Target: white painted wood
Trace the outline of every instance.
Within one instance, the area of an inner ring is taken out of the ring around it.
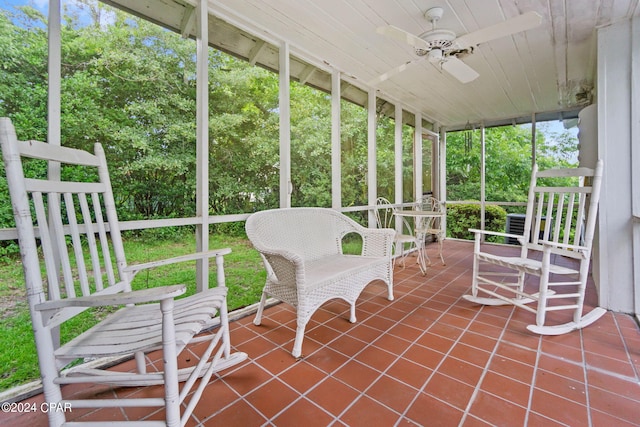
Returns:
[[[78,407],[131,406],[165,406],[166,425],[185,425],[213,373],[243,361],[247,354],[230,352],[223,257],[231,251],[226,249],[184,256],[164,261],[154,261],[135,267],[127,267],[104,151],[99,144],[94,145],[100,186],[75,184],[36,184],[34,180],[26,180],[23,173],[21,152],[42,158],[42,154],[19,148],[31,142],[18,142],[13,126],[8,118],[0,118],[0,139],[22,257],[27,295],[46,401],[51,404],[63,404],[60,385],[70,383],[89,383],[136,387],[156,384],[164,387],[164,399],[136,399],[135,392],[130,399],[101,399],[78,402]],[[131,278],[142,269],[190,260],[206,259],[216,257],[217,287],[174,301],[175,297],[185,294],[185,284],[131,291]],[[87,366],[83,361],[141,354],[135,360],[144,360],[144,354],[162,349],[165,373],[118,372]],[[57,329],[68,320],[89,309],[113,306],[117,309],[83,333],[78,333],[60,347],[57,342]],[[208,342],[206,350],[193,366],[178,371],[177,356],[202,329],[217,326],[215,333],[197,337],[196,342]],[[50,425],[59,426],[65,424],[65,412],[52,410],[49,414]],[[54,154],[50,162],[57,162],[59,153],[67,151],[60,147],[50,146],[42,151]],[[40,233],[40,249],[36,243],[31,202]],[[95,175],[95,159],[91,157],[85,166],[92,171],[78,176]],[[71,249],[64,235],[66,228],[71,235]],[[89,253],[91,263],[84,263],[85,252]],[[70,156],[77,165],[79,156]],[[44,278],[40,266],[42,262],[45,266]],[[186,381],[181,388],[178,381]],[[44,282],[49,286],[45,293]],[[111,420],[119,425],[122,421]]]
[[[376,133],[377,127],[376,104],[376,94],[375,90],[370,90],[368,94],[368,100],[367,115],[368,113],[367,126],[368,135],[367,138],[367,152],[368,156],[367,163],[368,202],[369,206],[374,206],[377,198],[377,140]],[[370,227],[375,227],[376,222],[375,211],[369,210],[368,221]]]
[[[337,209],[342,208],[341,161],[341,80],[339,71],[333,71],[332,76],[331,107],[331,161],[332,167],[331,171],[332,177],[332,184],[331,188],[332,194],[332,208]]]
[[[564,333],[587,326],[603,315],[607,311],[600,307],[590,310],[590,314],[582,314],[587,282],[590,269],[591,253],[596,224],[603,170],[603,161],[599,160],[595,169],[583,168],[568,170],[549,170],[539,173],[536,164],[533,168],[529,192],[524,231],[518,239],[521,245],[521,252],[519,257],[497,255],[483,246],[483,235],[506,236],[506,233],[470,229],[475,235],[472,286],[471,295],[465,297],[468,301],[486,305],[512,304],[536,314],[536,325],[527,329],[537,333],[553,335]],[[547,311],[569,310],[572,314],[573,321],[552,327],[545,324]],[[577,173],[583,174],[574,187],[552,188],[539,179],[575,177]],[[534,293],[525,288],[525,279],[530,275],[539,277],[538,292]],[[575,235],[574,243],[568,243],[568,235]],[[496,265],[508,270],[495,270]],[[562,236],[560,231],[566,233],[567,237]],[[527,305],[536,302],[535,307]],[[573,259],[572,263],[562,262]]]
[[[587,103],[575,96],[595,87],[596,42],[595,29],[638,16],[638,0],[597,1],[586,0],[541,2],[536,0],[518,0],[484,1],[450,0],[436,4],[421,3],[414,0],[379,0],[367,1],[329,0],[322,2],[310,0],[217,0],[209,5],[218,34],[212,33],[210,39],[213,46],[221,46],[268,68],[279,68],[273,54],[254,55],[265,40],[270,53],[275,53],[280,42],[287,42],[292,54],[321,69],[336,69],[363,85],[394,67],[418,59],[410,45],[384,37],[376,32],[377,27],[390,24],[417,35],[432,28],[423,14],[427,8],[436,5],[444,8],[444,14],[437,27],[450,29],[461,36],[532,11],[542,15],[542,25],[526,31],[480,44],[473,53],[460,59],[480,74],[479,79],[463,85],[427,61],[415,62],[402,73],[378,85],[378,95],[391,101],[400,100],[405,110],[419,112],[430,121],[452,128],[462,128],[468,122],[490,126],[494,123],[508,123],[513,119],[528,121],[532,113],[570,111],[574,114]],[[110,0],[179,31],[188,11],[180,0]],[[301,67],[296,77],[305,79],[310,70]],[[323,88],[329,92],[331,83],[326,81]],[[362,98],[358,101],[363,105],[367,102]]]
[[[400,204],[404,202],[403,197],[403,149],[402,126],[402,105],[396,102],[394,113],[394,173],[395,177],[394,181],[395,185],[395,203]]]
[[[209,44],[209,25],[208,0],[198,0],[196,7],[197,32],[196,43],[196,106],[196,203],[196,215],[201,219],[201,223],[196,224],[196,250],[202,252],[209,250],[209,107],[208,68],[209,58],[208,54]],[[208,273],[209,267],[207,259],[197,261],[196,267],[197,289],[201,291],[209,287]]]
[[[290,104],[290,63],[289,44],[285,42],[280,44],[279,59],[280,68],[279,81],[279,126],[280,155],[279,159],[280,165],[280,207],[291,207],[291,196],[292,190],[291,171],[291,161]]]
[[[600,214],[598,224],[598,261],[594,270],[594,278],[600,287],[600,305],[607,309],[629,313],[634,311],[634,296],[639,286],[634,281],[634,267],[638,262],[634,257],[634,225],[632,221],[632,201],[638,197],[632,185],[633,180],[632,169],[638,167],[631,164],[633,148],[638,143],[632,139],[632,120],[631,113],[634,103],[639,102],[632,97],[631,74],[632,59],[639,57],[640,53],[632,51],[632,21],[624,21],[598,30],[598,83],[597,87],[598,111],[598,157],[604,160],[609,166],[605,168]]]

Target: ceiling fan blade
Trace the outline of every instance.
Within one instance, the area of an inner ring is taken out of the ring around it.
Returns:
[[[420,61],[424,60],[425,57],[420,57],[420,58],[413,60],[407,62],[397,67],[392,69],[373,79],[366,83],[370,86],[375,86],[380,83],[387,80],[392,77],[402,72],[407,69],[411,65]]]
[[[463,83],[467,83],[472,81],[476,79],[479,75],[477,72],[455,56],[450,56],[441,63],[441,67],[450,74],[458,80]]]
[[[455,43],[462,49],[482,43],[521,32],[537,27],[542,24],[542,16],[536,12],[531,11],[499,23],[464,35],[456,39]]]
[[[391,25],[378,27],[376,31],[380,34],[384,35],[388,37],[408,44],[416,48],[428,49],[429,47],[428,43],[416,36],[401,29]]]

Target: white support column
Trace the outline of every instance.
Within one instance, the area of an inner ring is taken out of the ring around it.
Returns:
[[[447,186],[447,182],[446,155],[446,132],[443,128],[440,132],[440,136],[438,142],[438,165],[437,179],[438,191],[437,196],[439,200],[445,202],[445,207],[446,205],[447,195],[446,190]],[[445,215],[443,228],[444,227],[445,231],[447,226],[446,222],[446,217]]]
[[[197,10],[197,33],[196,46],[197,50],[196,111],[196,214],[202,222],[196,225],[196,250],[205,251],[209,249],[209,162],[209,145],[208,120],[209,116],[208,93],[208,0],[199,0]],[[196,278],[198,291],[208,288],[209,284],[208,276],[209,266],[209,261],[205,259],[196,261]]]
[[[416,113],[415,116],[414,149],[414,200],[418,200],[422,197],[424,185],[423,180],[423,141],[422,137],[423,133],[422,126],[422,117],[421,113]]]
[[[377,98],[375,89],[370,89],[368,93],[368,103],[367,107],[368,117],[368,170],[367,174],[368,196],[368,202],[369,206],[374,206],[377,198],[377,146],[376,133],[377,127],[376,104],[376,98]],[[376,222],[374,212],[369,209],[369,226],[374,228]]]
[[[536,132],[536,116],[534,112],[532,115],[531,121],[532,125],[531,133],[532,131],[531,140],[531,159],[532,167],[537,161],[537,157],[536,153],[537,149]]]
[[[480,191],[481,195],[480,206],[481,207],[480,214],[480,229],[485,231],[485,215],[486,187],[485,189],[486,181],[486,152],[485,127],[483,122],[481,128],[481,160],[480,183],[481,187]]]
[[[292,182],[291,181],[291,148],[290,125],[290,71],[289,44],[283,41],[280,46],[279,55],[279,111],[280,115],[279,119],[280,151],[280,208],[286,208],[291,207]]]
[[[332,179],[332,208],[339,210],[342,206],[341,194],[342,196],[341,181],[341,79],[340,72],[336,70],[332,74],[331,111],[332,111],[331,134]]]
[[[637,165],[640,130],[640,80],[638,76],[640,72],[640,16],[629,20],[620,21],[597,30],[597,87],[598,157],[605,163],[599,205],[597,230],[594,247],[593,278],[599,293],[600,306],[615,311],[638,314],[640,302],[640,284],[638,280],[640,268],[640,187],[640,176]]]
[[[49,2],[48,27],[48,93],[47,142],[52,145],[61,146],[61,9],[60,0],[52,0]],[[47,171],[49,179],[60,179],[61,173],[61,165],[57,162],[49,162]],[[49,194],[48,198],[49,208],[54,210],[60,203],[59,195]],[[55,346],[58,347],[60,343],[59,327],[55,327],[53,337]],[[55,266],[60,266],[60,256],[56,249],[54,249]],[[57,233],[54,226],[50,231],[51,234]],[[51,237],[54,241],[58,240],[55,235]]]
[[[446,146],[447,134],[445,129],[441,129],[439,133],[440,134],[439,141],[438,160],[439,164],[438,171],[438,193],[437,195],[439,199],[446,202],[447,198],[446,187],[447,180],[446,159]]]
[[[394,115],[395,120],[394,145],[394,163],[395,169],[394,173],[395,177],[394,181],[395,183],[395,203],[403,203],[403,157],[402,159],[403,152],[402,129],[402,106],[396,101]]]
[[[61,19],[60,0],[49,0],[48,30],[48,123],[47,142],[53,145],[61,145]],[[56,163],[54,167],[49,170],[49,174],[54,173],[59,177],[60,171],[60,165]]]

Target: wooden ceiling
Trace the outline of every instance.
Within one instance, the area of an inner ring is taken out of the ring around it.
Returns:
[[[428,125],[460,130],[469,124],[493,125],[530,122],[534,114],[537,121],[575,117],[579,109],[591,103],[594,93],[596,66],[596,29],[640,14],[639,0],[301,0],[209,0],[209,39],[212,46],[255,64],[273,70],[278,70],[278,45],[288,42],[292,56],[291,78],[330,91],[332,70],[342,72],[342,96],[362,105],[366,105],[367,93],[371,86],[367,82],[400,65],[418,58],[411,46],[376,33],[378,27],[391,24],[417,36],[433,27],[424,16],[426,10],[434,6],[443,7],[444,13],[437,26],[454,31],[458,37],[533,10],[542,16],[542,26],[481,44],[462,60],[480,74],[476,80],[463,84],[428,61],[420,61],[409,65],[406,70],[374,86],[379,95],[378,109],[391,109],[397,101],[409,112],[421,112]],[[195,29],[194,0],[104,0],[104,2],[138,15],[187,36],[193,36]]]

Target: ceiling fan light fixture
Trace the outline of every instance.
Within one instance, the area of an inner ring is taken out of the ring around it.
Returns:
[[[428,54],[428,58],[429,62],[434,63],[438,63],[442,61],[443,59],[443,51],[440,49],[432,49]]]

